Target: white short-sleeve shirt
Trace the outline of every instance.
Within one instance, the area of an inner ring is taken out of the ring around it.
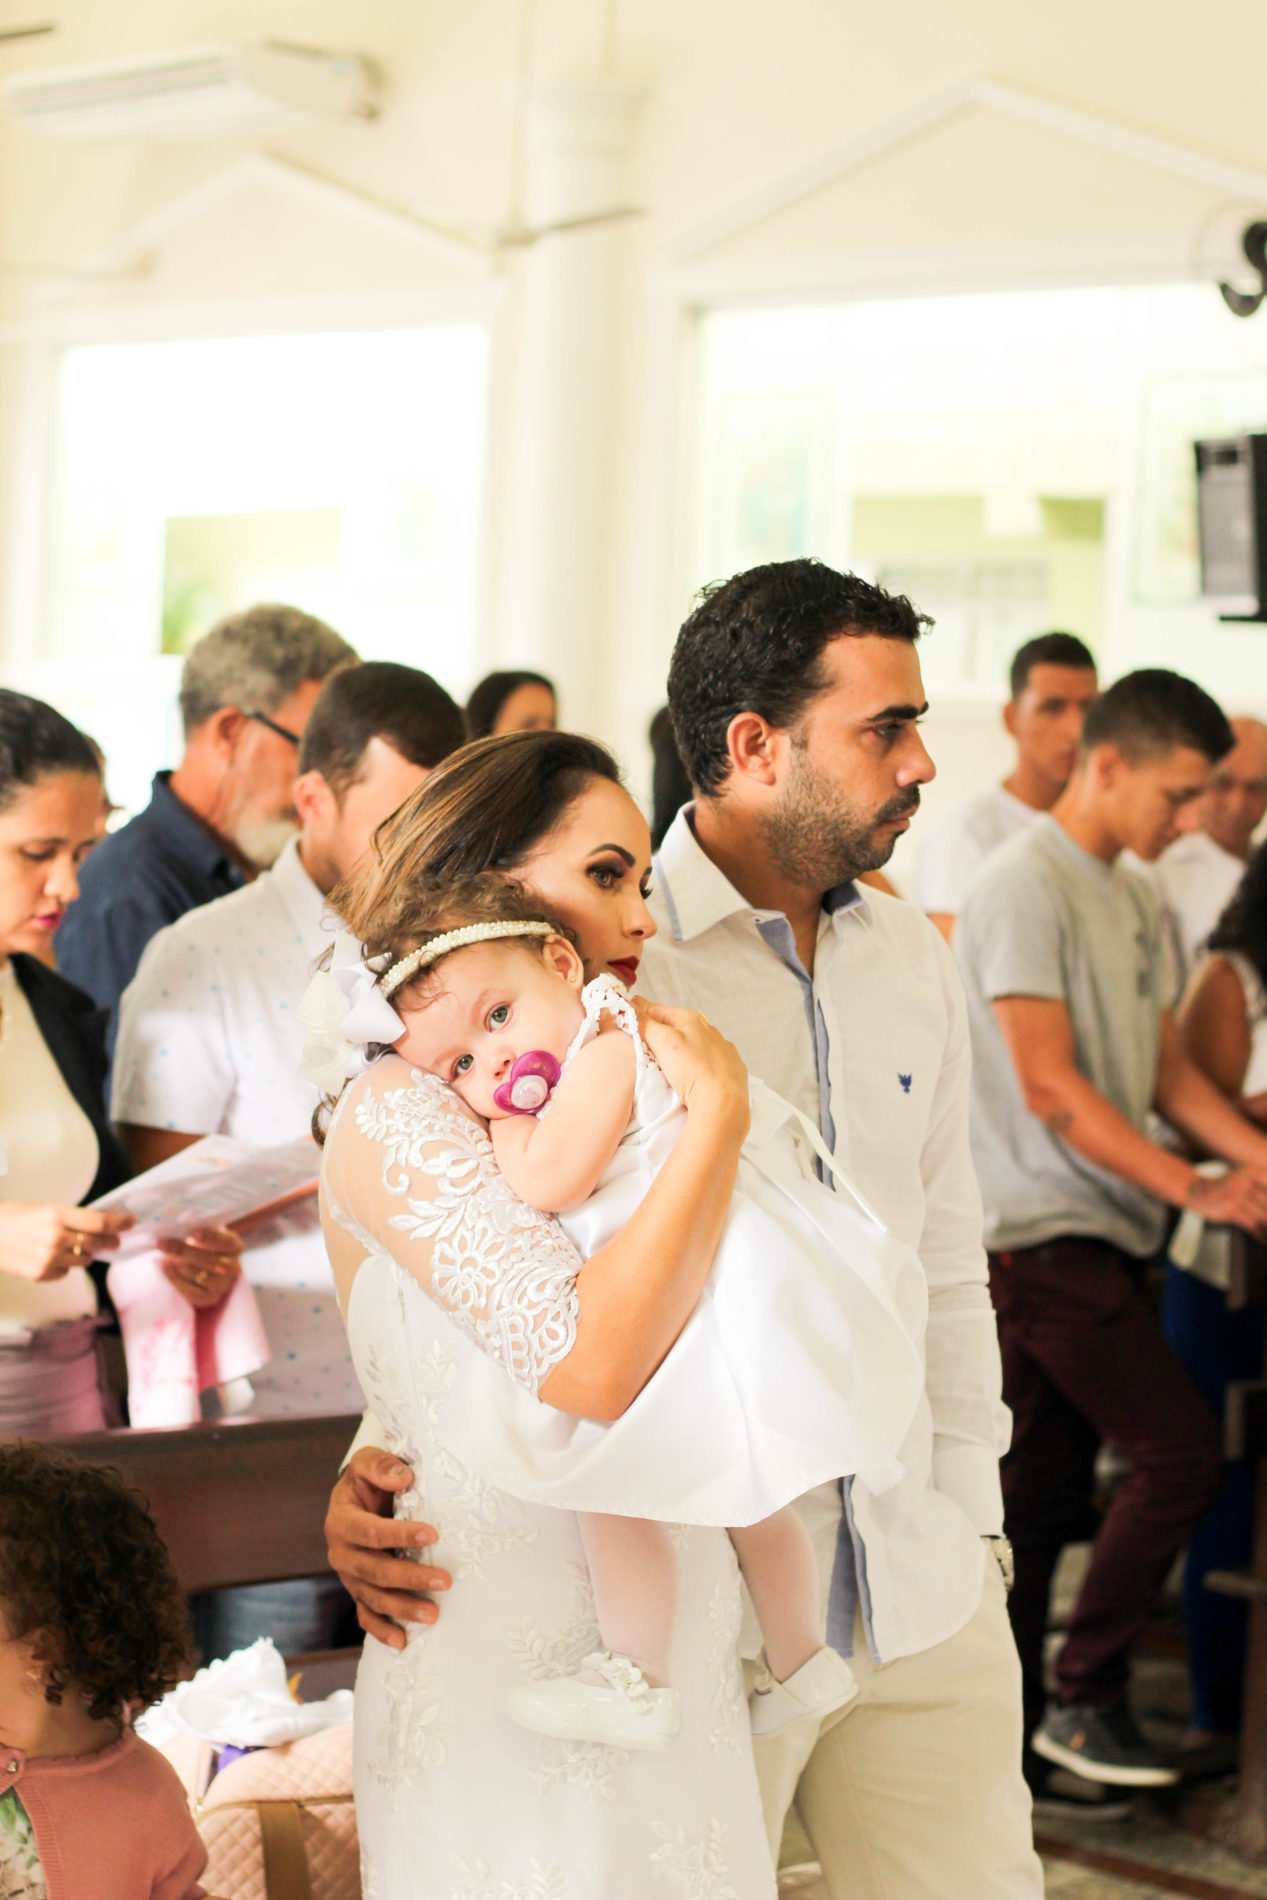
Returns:
[[[283,1142],[306,1130],[317,1103],[317,1091],[298,1074],[304,1036],[295,1011],[330,936],[324,920],[324,898],[302,865],[296,842],[289,844],[272,869],[244,888],[189,912],[151,939],[123,999],[113,1075],[112,1112],[115,1121],[195,1134],[222,1133],[258,1146]]]
[[[984,862],[999,846],[1031,825],[1040,814],[1017,798],[1000,784],[952,807],[933,825],[919,860],[915,896],[919,908],[929,913],[959,915],[967,888]]]
[[[121,1001],[111,1110],[115,1121],[199,1135],[221,1133],[260,1147],[285,1142],[308,1133],[319,1093],[298,1074],[305,1036],[297,1008],[334,928],[321,893],[303,866],[297,842],[289,844],[273,868],[242,889],[189,912],[152,938]],[[256,1292],[274,1358],[252,1378],[260,1414],[275,1415],[353,1411],[361,1405],[319,1227],[308,1215],[287,1219],[286,1238],[247,1250],[243,1263]]]
[[[1153,863],[1143,867],[1157,894],[1168,933],[1168,946],[1173,960],[1172,977],[1176,994],[1185,986],[1203,952],[1205,944],[1245,873],[1245,863],[1219,846],[1205,831],[1198,831],[1181,837]]]

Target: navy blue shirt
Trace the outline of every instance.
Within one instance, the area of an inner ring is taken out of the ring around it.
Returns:
[[[80,896],[69,908],[56,937],[58,970],[110,1013],[108,1043],[113,1052],[119,999],[133,976],[146,945],[157,932],[191,910],[241,887],[246,877],[220,843],[170,789],[170,772],[156,774],[150,804],[118,831],[106,837],[86,858],[79,873]]]

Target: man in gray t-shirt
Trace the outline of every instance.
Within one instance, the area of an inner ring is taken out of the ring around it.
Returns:
[[[1046,1122],[1028,1110],[1021,1079],[992,1006],[1001,997],[1048,999],[1063,1003],[1071,1023],[1077,1070],[1137,1129],[1144,1130],[1156,1090],[1163,1010],[1170,1004],[1159,906],[1142,876],[1118,860],[1108,863],[1084,849],[1055,818],[1044,813],[1024,835],[1001,847],[972,883],[955,942],[968,994],[974,1065],[973,1150],[986,1209],[985,1240],[989,1250],[1025,1248],[1061,1234],[1097,1236],[1140,1258],[1157,1253],[1165,1235],[1167,1212],[1157,1196],[1079,1152]]]
[[[1016,1582],[1011,1609],[1025,1680],[1027,1726],[1034,1754],[1097,1781],[1139,1787],[1176,1779],[1139,1735],[1126,1704],[1130,1645],[1148,1621],[1173,1558],[1205,1516],[1222,1481],[1218,1422],[1168,1347],[1140,1287],[1143,1266],[1165,1240],[1168,1203],[1261,1232],[1267,1225],[1267,1141],[1188,1060],[1171,1021],[1159,909],[1144,879],[1119,862],[1124,849],[1149,862],[1175,837],[1179,812],[1198,795],[1232,739],[1224,714],[1198,686],[1172,673],[1150,668],[1117,681],[1088,711],[1076,771],[1052,812],[994,854],[970,886],[954,939],[968,1000],[974,1059],[972,1133],[1004,1366],[1004,1398],[1014,1412],[1013,1446],[1002,1463],[1007,1531],[1015,1544]],[[1095,1452],[1104,1439],[1130,1464],[1101,1527],[1056,1666],[1058,1698],[1044,1709],[1043,1646],[1051,1578],[1062,1546],[1087,1534]],[[1153,1109],[1203,1149],[1236,1164],[1224,1180],[1209,1182],[1147,1132]]]

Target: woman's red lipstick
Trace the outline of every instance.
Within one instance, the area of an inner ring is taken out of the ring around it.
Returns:
[[[608,967],[615,973],[626,988],[632,989],[636,983],[640,959],[633,957],[611,960]]]

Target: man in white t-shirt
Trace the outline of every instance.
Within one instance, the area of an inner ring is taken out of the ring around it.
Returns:
[[[1003,710],[1004,725],[1017,744],[1017,763],[1006,781],[950,808],[931,830],[920,857],[915,890],[916,901],[949,940],[967,888],[983,862],[999,845],[1023,830],[1055,803],[1073,770],[1085,709],[1098,690],[1094,658],[1083,642],[1070,633],[1056,631],[1036,637],[1018,649],[1010,668],[1010,698]]]
[[[466,736],[462,714],[447,692],[422,671],[394,663],[370,662],[342,669],[328,680],[312,708],[300,748],[294,798],[302,829],[271,869],[246,887],[193,910],[152,938],[122,999],[111,1108],[139,1172],[216,1132],[264,1146],[307,1134],[319,1093],[298,1075],[305,1034],[296,1012],[317,961],[330,941],[324,898],[361,861],[376,829]],[[257,1416],[309,1415],[360,1409],[360,1399],[315,1208],[274,1224],[267,1247],[247,1247],[241,1263],[252,1283],[273,1355],[252,1378]],[[205,1658],[222,1655],[267,1633],[285,1653],[330,1646],[340,1598],[331,1578],[213,1593],[196,1605],[196,1634]],[[205,1304],[194,1287],[177,1282],[185,1296]],[[226,1285],[216,1282],[209,1298],[222,1298]]]
[[[1244,874],[1256,831],[1267,812],[1267,724],[1254,717],[1237,717],[1230,720],[1236,744],[1216,766],[1209,786],[1201,799],[1195,828],[1176,841],[1148,871],[1162,907],[1172,965],[1171,974],[1176,995],[1185,987],[1210,934]]]
[[[294,797],[302,828],[271,870],[240,890],[198,907],[151,938],[121,1005],[111,1107],[138,1172],[153,1166],[207,1134],[220,1133],[262,1147],[308,1133],[318,1092],[298,1074],[305,1034],[296,1010],[331,933],[324,920],[325,896],[362,859],[375,829],[464,738],[462,715],[448,694],[426,674],[400,664],[372,662],[341,669],[323,686],[304,730]],[[319,1227],[307,1216],[284,1243],[244,1254],[274,1355],[254,1378],[257,1413],[302,1415],[356,1408],[360,1403]]]

